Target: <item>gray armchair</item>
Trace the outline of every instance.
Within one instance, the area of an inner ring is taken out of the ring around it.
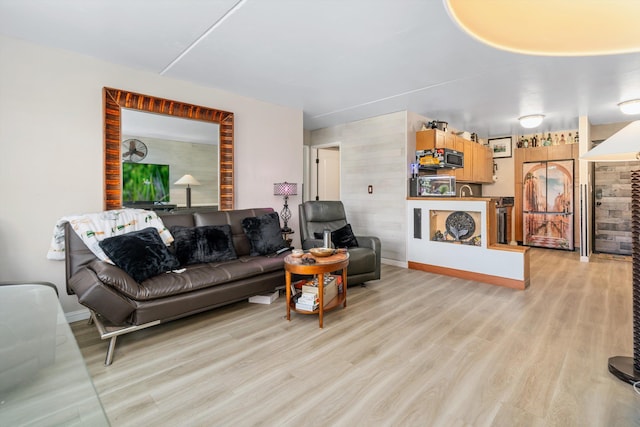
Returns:
[[[323,247],[323,238],[316,238],[316,234],[321,235],[326,228],[332,231],[338,230],[348,224],[343,204],[339,201],[308,201],[299,205],[299,217],[302,248]],[[381,244],[379,238],[371,236],[356,236],[358,247],[352,247],[348,249],[350,259],[347,271],[347,285],[360,284],[370,280],[376,280],[381,278]]]

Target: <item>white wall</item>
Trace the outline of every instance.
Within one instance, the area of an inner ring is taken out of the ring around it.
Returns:
[[[154,73],[132,69],[57,49],[47,48],[0,36],[0,144],[2,151],[0,158],[0,281],[50,281],[58,286],[63,307],[67,313],[81,309],[75,298],[65,295],[64,262],[50,261],[45,258],[54,225],[64,215],[103,210],[103,131],[102,88],[106,86],[235,112],[235,208],[270,206],[280,211],[283,200],[273,195],[273,182],[302,182],[303,115],[301,110],[286,108],[229,93],[160,76]],[[296,206],[302,196],[293,196],[289,203]],[[291,223],[297,230],[298,219],[295,211]]]
[[[515,194],[514,178],[515,180],[514,165],[514,157],[508,158],[497,158],[493,159],[495,166],[494,177],[497,179],[491,184],[482,184],[482,195],[486,197],[505,197],[509,196],[513,197]]]

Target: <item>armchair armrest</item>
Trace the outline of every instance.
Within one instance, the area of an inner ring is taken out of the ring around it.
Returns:
[[[372,236],[356,236],[356,238],[360,247],[365,247],[373,249],[377,254],[380,254],[381,248],[381,243],[378,237]],[[323,246],[323,239],[308,239],[302,242],[302,249],[307,250],[311,248]]]
[[[318,247],[322,247],[323,245],[323,240],[321,239],[307,239],[302,242],[302,249],[307,250],[311,248]]]
[[[356,238],[360,247],[367,247],[372,249],[378,254],[380,254],[381,248],[381,243],[379,238],[374,236],[356,236]]]

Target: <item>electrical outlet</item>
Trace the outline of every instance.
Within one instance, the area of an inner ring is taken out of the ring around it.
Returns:
[[[368,194],[372,194],[373,192],[373,187],[374,186],[370,185],[368,187]]]

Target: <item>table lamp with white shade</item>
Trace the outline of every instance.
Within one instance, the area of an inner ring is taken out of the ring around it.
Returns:
[[[175,185],[186,185],[186,207],[189,208],[191,207],[191,190],[190,185],[200,185],[200,182],[195,179],[192,175],[188,174],[183,176],[173,184]]]

